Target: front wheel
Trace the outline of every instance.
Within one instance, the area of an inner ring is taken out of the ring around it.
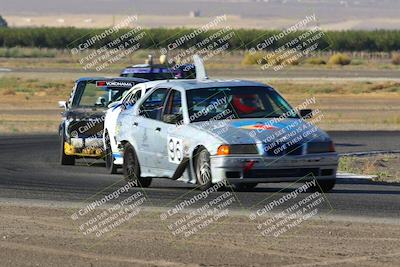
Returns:
[[[65,152],[65,140],[62,134],[60,134],[60,161],[61,165],[75,165],[75,158],[74,156],[66,155]]]
[[[314,192],[319,192],[323,193],[331,191],[334,187],[336,183],[336,179],[321,179],[316,181],[316,185],[310,189]]]
[[[124,177],[127,182],[137,182],[137,186],[144,187],[149,187],[152,181],[152,178],[145,178],[141,177],[139,161],[138,160],[135,150],[131,144],[127,143],[124,147],[123,162],[123,173]]]
[[[111,147],[110,140],[108,135],[106,135],[105,140],[106,151],[104,152],[106,153],[105,158],[106,168],[109,174],[116,174],[117,172],[117,165],[114,164],[114,159]]]
[[[198,185],[201,190],[206,190],[212,186],[212,178],[211,171],[210,156],[209,152],[204,148],[203,148],[198,151],[197,157],[196,155],[195,160],[195,171]]]

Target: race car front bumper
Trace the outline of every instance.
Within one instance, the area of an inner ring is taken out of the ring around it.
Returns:
[[[266,157],[251,155],[219,156],[211,156],[211,170],[214,183],[226,180],[232,183],[247,183],[292,182],[302,180],[306,181],[314,178],[319,179],[335,179],[338,163],[338,153],[321,153],[319,154],[313,154],[293,156],[273,157]]]
[[[71,137],[70,142],[64,142],[64,151],[66,155],[72,156],[85,157],[89,157],[100,158],[104,156],[104,152],[102,140],[101,138],[72,138]]]

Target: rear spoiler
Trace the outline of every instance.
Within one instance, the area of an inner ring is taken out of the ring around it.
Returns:
[[[193,56],[193,61],[195,66],[196,74],[196,80],[199,81],[207,80],[208,78],[208,76],[205,68],[203,59],[198,55],[196,54],[194,55]]]

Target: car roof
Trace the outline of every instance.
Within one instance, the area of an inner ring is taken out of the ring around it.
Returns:
[[[138,64],[130,66],[125,67],[128,68],[152,68],[150,67],[157,68],[162,68],[160,67],[166,68],[170,68],[167,65],[163,64],[151,64],[153,65],[148,64],[144,63],[146,64]]]
[[[125,69],[134,68],[149,68],[153,67],[154,68],[165,68],[172,69],[173,67],[166,64],[152,64],[152,65],[144,63],[145,64],[138,64],[130,66],[125,67]],[[185,64],[179,65],[179,67],[177,68],[183,67],[195,65],[192,63],[187,63]]]
[[[251,81],[245,80],[214,80],[210,79],[202,80],[190,79],[192,80],[186,79],[188,80],[170,80],[163,83],[158,84],[157,87],[178,87],[185,90],[191,90],[204,88],[227,87],[250,86],[260,86],[265,87],[269,85],[258,82]]]
[[[78,79],[77,78],[76,82],[87,81],[120,81],[131,82],[140,83],[147,82],[150,80],[140,78],[130,77],[83,77]]]
[[[130,91],[134,89],[135,91],[138,88],[145,88],[145,89],[154,87],[160,84],[164,84],[162,83],[168,84],[172,84],[168,81],[173,81],[177,80],[182,81],[190,81],[190,79],[173,79],[169,80],[158,80],[150,81],[142,83],[139,83],[132,87]]]

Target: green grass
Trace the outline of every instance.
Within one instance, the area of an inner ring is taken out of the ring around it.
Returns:
[[[96,35],[103,33],[107,29],[95,28],[53,27],[11,27],[7,28],[0,28],[0,46],[5,47],[13,47],[17,46],[26,47],[40,47],[66,49],[68,47],[75,47],[78,43],[86,40]],[[376,30],[372,31],[362,30],[347,30],[345,31],[324,31],[330,44],[329,49],[336,51],[396,51],[400,42],[400,30]],[[194,32],[196,29],[180,27],[181,28],[149,28],[145,29],[146,35],[140,41],[142,47],[152,48],[163,47],[168,43],[185,35]],[[229,40],[231,50],[238,49],[242,49],[244,43],[248,47],[255,47],[261,36],[266,39],[281,32],[280,30],[256,29],[235,29],[235,38]],[[197,38],[193,38],[185,42],[181,45],[182,49],[187,49],[195,45],[201,40],[207,39],[221,29],[212,29],[198,35]],[[120,37],[132,29],[125,28],[105,37],[93,44],[93,48],[97,49]],[[273,43],[269,46],[270,50],[276,49],[295,39],[304,33],[304,31],[296,31]],[[318,40],[320,49],[326,48],[326,38],[321,38]]]
[[[333,65],[348,65],[350,64],[352,60],[351,59],[348,55],[342,53],[338,53],[331,56],[328,61],[328,64]]]
[[[342,172],[355,173],[361,173],[361,171],[360,169],[355,167],[355,157],[340,157],[339,161],[338,170]]]
[[[326,64],[326,60],[322,58],[317,58],[319,57],[315,58],[311,57],[312,58],[307,58],[305,61],[305,63],[313,65],[324,65]]]
[[[400,92],[400,83],[391,81],[385,82],[360,82],[338,83],[331,82],[323,83],[315,83],[311,82],[303,83],[290,82],[286,81],[282,82],[276,81],[272,83],[279,91],[285,94],[298,94],[300,93],[313,95],[318,94],[360,94],[383,93],[388,93],[395,94],[395,97],[400,97],[396,95]],[[33,78],[27,79],[19,77],[3,77],[0,81],[0,95],[12,95],[15,93],[25,93],[30,94],[38,92],[43,92],[54,95],[69,94],[73,84],[73,80],[66,82],[52,81]]]
[[[45,81],[37,79],[24,79],[20,77],[6,77],[1,79],[0,80],[0,95],[15,95],[15,93],[22,93],[31,96],[39,92],[43,92],[47,95],[64,95],[69,93],[72,87],[73,81],[66,82]]]
[[[56,49],[38,48],[12,47],[14,48],[0,48],[0,57],[7,58],[53,58],[57,56],[60,52],[60,51]]]

